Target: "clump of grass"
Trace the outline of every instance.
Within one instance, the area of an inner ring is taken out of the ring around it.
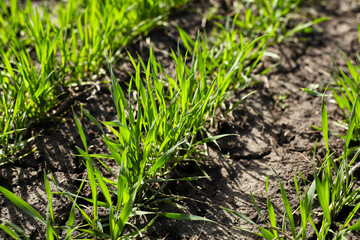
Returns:
[[[334,58],[333,61],[335,66],[332,72],[332,74],[335,84],[329,85],[328,89],[332,90],[333,94],[334,95],[328,94],[325,96],[334,98],[335,102],[341,111],[343,115],[343,119],[336,122],[337,125],[348,131],[352,132],[350,141],[353,143],[357,143],[360,141],[360,110],[359,99],[358,95],[360,91],[360,64],[353,64],[344,52],[342,52],[347,62],[347,68],[348,69],[344,70],[339,67]],[[307,88],[301,89],[315,96],[323,96],[323,94]],[[355,146],[350,148],[349,153],[352,153],[360,148],[355,144]],[[347,135],[336,134],[340,137],[346,139]],[[323,130],[321,128],[313,127],[319,130]],[[359,26],[359,35],[360,33],[360,24]],[[349,74],[345,73],[349,71]]]
[[[333,89],[334,97],[337,104],[342,112],[344,117],[343,121],[339,125],[347,129],[353,130],[354,132],[351,140],[356,141],[360,141],[360,104],[358,104],[359,99],[358,95],[360,91],[360,76],[359,72],[360,66],[358,65],[353,65],[344,53],[347,60],[348,71],[351,72],[349,76],[342,71],[340,67],[336,66],[336,71],[334,71],[334,78],[336,85]]]
[[[4,1],[0,1],[0,49],[6,52],[11,49],[8,47],[14,42],[20,42],[22,46],[28,45],[31,40],[25,37],[27,30],[25,22],[26,16],[24,9],[23,9],[18,6],[18,1],[14,0],[11,0],[9,4]]]
[[[177,1],[170,0],[112,1],[80,1],[70,0],[64,7],[61,2],[59,6],[54,8],[59,12],[51,13],[47,7],[39,8],[33,7],[31,1],[26,1],[25,6],[21,6],[15,1],[10,1],[10,11],[4,2],[0,3],[0,17],[1,47],[0,52],[3,62],[0,66],[1,72],[0,82],[2,89],[0,93],[2,98],[0,102],[0,137],[1,141],[0,156],[0,164],[16,160],[12,155],[31,139],[24,139],[28,127],[35,121],[40,121],[49,116],[49,111],[54,108],[60,103],[59,96],[66,93],[66,88],[75,85],[84,84],[98,78],[103,69],[107,52],[111,51],[118,58],[123,47],[133,41],[141,34],[145,34],[151,29],[163,23],[171,9],[187,2],[187,0]]]
[[[301,0],[283,1],[278,1],[262,0],[260,1],[234,1],[232,6],[234,10],[229,16],[218,16],[210,11],[210,14],[204,16],[209,20],[216,19],[215,26],[210,33],[206,34],[204,40],[206,44],[212,46],[211,50],[208,54],[207,63],[209,71],[216,73],[218,72],[213,70],[221,67],[225,69],[233,64],[239,51],[247,51],[246,58],[240,60],[242,70],[237,72],[236,80],[233,83],[234,89],[245,88],[255,76],[254,70],[258,66],[260,61],[263,56],[271,56],[277,58],[276,54],[268,52],[268,46],[278,44],[286,39],[290,40],[295,34],[309,30],[316,24],[327,20],[327,18],[319,18],[312,21],[302,22],[291,28],[288,23],[296,17],[296,10]],[[183,30],[179,28],[179,34],[185,48],[191,53],[194,42]],[[260,71],[256,72],[256,75],[262,75],[267,73],[278,64],[276,64]],[[253,39],[259,38],[253,46],[249,47],[246,44]]]
[[[102,166],[116,178],[128,184],[130,189],[134,189],[134,199],[139,207],[144,200],[147,206],[159,200],[155,197],[161,194],[159,190],[154,189],[153,182],[163,183],[161,190],[168,181],[166,177],[178,163],[188,158],[197,150],[196,146],[225,136],[216,136],[196,141],[197,134],[203,127],[206,120],[214,109],[225,100],[224,95],[232,81],[232,77],[241,65],[241,59],[250,53],[245,51],[240,51],[234,64],[229,67],[225,76],[218,74],[216,79],[210,79],[203,73],[207,73],[206,59],[207,47],[199,38],[194,43],[192,60],[189,67],[186,63],[186,58],[179,53],[172,52],[176,73],[175,78],[168,75],[157,62],[151,49],[147,64],[140,58],[138,63],[130,56],[136,73],[130,80],[128,91],[124,92],[117,82],[110,67],[113,88],[112,93],[117,112],[117,120],[101,123],[114,134],[114,138],[108,137],[98,121],[93,118],[88,112],[84,114],[103,132],[103,139],[108,147],[110,155],[88,154],[86,140],[82,128],[78,125],[85,150],[78,149],[87,162],[88,174],[91,162],[91,158],[98,159]],[[199,217],[166,213],[157,213],[164,216],[178,219],[205,220]],[[113,173],[101,158],[106,158],[116,162],[120,167],[119,173]],[[134,96],[135,104],[125,96]],[[136,207],[135,201],[130,207]],[[256,40],[247,46],[252,46]],[[145,77],[140,76],[142,71]],[[107,195],[106,190],[102,194]]]
[[[256,0],[254,1],[234,1],[233,6],[235,10],[232,14],[234,16],[214,16],[218,19],[226,22],[225,27],[229,27],[230,21],[235,26],[241,29],[243,36],[249,38],[255,38],[264,34],[271,40],[268,44],[278,44],[287,39],[291,39],[296,34],[305,31],[311,30],[312,26],[316,24],[328,20],[324,17],[315,19],[311,21],[302,22],[298,23],[294,26],[290,26],[290,22],[294,21],[298,17],[296,13],[302,0],[281,0],[277,1],[269,0]]]

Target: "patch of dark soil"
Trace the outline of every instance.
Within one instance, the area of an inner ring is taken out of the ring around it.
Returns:
[[[220,120],[218,123],[217,131],[212,134],[234,134],[237,136],[226,137],[218,140],[222,153],[227,154],[232,158],[237,160],[242,159],[258,159],[263,157],[271,152],[271,135],[264,136],[266,129],[272,129],[273,120],[272,113],[268,111],[268,107],[270,107],[273,102],[271,97],[264,95],[260,89],[260,91],[248,97],[245,101],[245,103],[240,105],[238,109],[232,112],[231,116],[229,116],[230,120]],[[247,91],[253,91],[250,87]],[[238,99],[239,95],[234,98]]]

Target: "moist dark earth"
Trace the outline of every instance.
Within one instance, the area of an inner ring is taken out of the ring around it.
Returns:
[[[177,167],[171,178],[202,175],[200,169],[206,172],[209,178],[196,181],[169,183],[164,191],[168,194],[183,196],[176,202],[187,208],[184,212],[205,217],[220,223],[180,221],[159,218],[139,239],[253,239],[257,236],[232,228],[235,226],[250,230],[256,230],[253,226],[222,210],[221,206],[240,212],[255,222],[261,223],[251,201],[250,190],[254,196],[262,213],[266,216],[265,180],[269,175],[269,195],[274,205],[278,220],[281,221],[284,212],[275,170],[286,187],[291,204],[296,207],[297,199],[294,187],[294,173],[302,172],[309,184],[313,179],[313,151],[315,140],[319,139],[317,158],[321,159],[325,152],[321,133],[311,126],[321,126],[321,99],[304,92],[301,88],[315,86],[320,93],[328,83],[333,81],[331,76],[333,64],[332,56],[342,69],[346,70],[346,60],[340,49],[354,62],[359,49],[357,23],[360,19],[360,1],[306,1],[300,11],[307,15],[320,17],[327,16],[329,20],[315,26],[316,31],[310,34],[300,35],[267,50],[281,56],[280,65],[265,76],[256,78],[253,84],[245,90],[239,91],[228,100],[225,105],[230,107],[246,94],[256,91],[224,118],[221,112],[225,109],[219,109],[219,114],[214,125],[207,130],[214,134],[237,134],[218,140],[219,148],[214,144],[209,144],[209,156],[201,162],[200,168],[191,162],[184,162]],[[1,185],[18,195],[45,216],[47,203],[43,172],[49,177],[52,172],[57,183],[70,192],[76,192],[80,184],[77,180],[86,178],[86,171],[82,158],[77,156],[76,146],[82,146],[75,124],[71,108],[80,116],[81,105],[97,119],[109,121],[114,119],[116,115],[108,85],[95,85],[72,88],[72,94],[59,108],[54,110],[54,118],[33,125],[28,135],[42,133],[19,156],[35,148],[37,149],[20,160],[4,166],[0,169],[0,179]],[[202,14],[211,4],[203,2],[191,2],[186,9],[175,11],[170,17],[170,25],[177,24],[194,36],[196,32],[211,24],[203,21]],[[0,217],[12,221],[25,229],[31,239],[45,239],[43,226],[24,213],[0,195],[1,212]],[[150,38],[157,56],[165,68],[171,65],[171,60],[158,51],[176,47],[176,27],[152,31],[146,38]],[[90,153],[106,152],[106,147],[100,139],[100,131],[85,118],[81,119],[86,134]],[[60,226],[65,224],[72,203],[65,198],[54,195],[53,207],[57,215],[57,222]],[[331,130],[340,131],[332,122],[342,118],[335,104],[327,100],[327,105]],[[115,73],[120,82],[128,80],[129,62],[114,66]],[[132,52],[138,52],[145,56],[149,49],[148,41],[144,38],[128,48]],[[342,149],[342,140],[334,136],[330,136],[330,149],[340,155]],[[262,60],[261,65],[266,66],[273,64],[274,60],[268,57]],[[226,1],[214,3],[222,7],[224,15],[228,10]],[[135,219],[133,223],[141,225],[150,219],[143,218]],[[161,206],[164,211],[180,211],[169,206]],[[0,233],[0,238],[7,239],[4,233]],[[315,238],[309,231],[308,239]],[[354,232],[352,239],[360,237]],[[56,191],[54,184],[50,186]]]

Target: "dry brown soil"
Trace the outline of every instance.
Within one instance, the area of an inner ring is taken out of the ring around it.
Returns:
[[[316,156],[321,160],[324,150],[320,133],[310,126],[322,126],[320,113],[321,99],[303,92],[300,88],[319,84],[319,91],[331,81],[332,56],[345,69],[346,62],[339,49],[343,50],[353,61],[359,48],[357,27],[356,23],[360,16],[360,3],[355,0],[338,1],[308,2],[302,11],[315,16],[328,16],[330,20],[316,26],[317,32],[287,41],[268,50],[281,56],[280,65],[247,89],[237,93],[225,103],[230,106],[247,93],[256,90],[256,93],[249,97],[225,118],[219,116],[214,127],[208,129],[215,134],[233,133],[238,135],[218,140],[221,150],[214,144],[209,144],[209,158],[200,166],[211,178],[189,182],[175,182],[168,185],[164,192],[185,197],[177,202],[188,208],[185,212],[206,217],[220,223],[178,221],[159,218],[142,237],[146,239],[254,239],[255,236],[242,231],[235,230],[232,225],[255,231],[255,228],[234,216],[223,211],[220,205],[237,211],[260,223],[251,201],[250,190],[254,196],[263,214],[266,215],[265,178],[269,175],[270,182],[269,193],[280,222],[283,214],[282,202],[277,180],[274,170],[278,173],[288,191],[289,200],[295,206],[297,201],[293,183],[294,173],[300,171],[304,174],[308,182],[312,181],[313,165],[312,161],[314,142],[319,139],[319,151]],[[2,186],[12,191],[26,201],[41,213],[45,214],[47,201],[43,183],[43,170],[49,177],[52,172],[56,181],[65,189],[76,193],[80,182],[75,180],[86,178],[86,171],[81,158],[77,156],[76,146],[82,146],[73,118],[71,107],[79,114],[80,103],[98,120],[112,120],[116,117],[108,86],[86,86],[73,89],[73,97],[67,100],[57,112],[57,121],[42,122],[33,126],[30,132],[42,132],[28,149],[36,147],[36,151],[19,161],[0,168],[0,182]],[[44,239],[44,229],[41,224],[19,210],[4,197],[0,195],[1,218],[7,219],[23,227],[32,239]],[[180,11],[171,16],[171,21],[178,24],[193,35],[205,25],[200,13],[208,7],[208,3],[197,3],[188,5],[194,7],[193,11]],[[87,136],[90,152],[97,153],[106,151],[106,146],[99,138],[100,134],[96,127],[84,118],[82,122]],[[162,30],[156,30],[149,34],[155,50],[176,47],[176,41]],[[54,196],[54,210],[59,224],[65,224],[71,203],[64,198]],[[199,168],[190,162],[179,164],[172,177],[196,176],[201,174]],[[121,82],[128,79],[125,70],[130,68],[128,63],[115,67],[115,72]],[[148,53],[148,41],[144,39],[131,47],[133,52]],[[331,150],[340,153],[342,141],[332,135],[330,139]],[[327,103],[330,119],[340,119],[336,107],[331,103]],[[166,68],[171,64],[168,57],[158,51],[157,55]],[[262,64],[271,64],[273,59],[263,59]],[[168,27],[167,32],[176,34],[174,27]],[[168,206],[161,206],[167,211],[175,210]],[[226,13],[226,0],[222,4]],[[139,224],[147,219],[138,219]],[[0,238],[7,239],[1,232]]]

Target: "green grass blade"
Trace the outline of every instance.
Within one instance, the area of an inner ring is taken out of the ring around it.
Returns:
[[[4,223],[12,229],[22,237],[22,239],[29,240],[29,238],[26,234],[25,231],[15,224],[6,220],[2,220],[3,222]]]
[[[289,222],[292,234],[292,235],[295,239],[296,235],[295,228],[295,223],[294,218],[289,200],[288,200],[286,192],[284,187],[279,176],[275,170],[273,170],[277,177],[279,182],[281,195],[282,197],[283,202],[285,209],[286,214]]]
[[[359,231],[360,229],[360,218],[356,223],[348,228],[347,229],[347,230],[352,231]]]
[[[276,218],[274,209],[273,205],[270,200],[270,198],[268,194],[268,185],[269,177],[267,177],[266,180],[265,189],[266,187],[266,194],[267,204],[268,214],[271,226],[272,233],[275,237],[275,239],[278,235],[277,232],[276,228],[277,230]]]
[[[0,186],[0,192],[14,204],[23,211],[25,212],[34,218],[38,220],[45,225],[46,225],[46,222],[42,216],[33,208],[26,202],[17,196],[13,193],[6,189]]]
[[[98,205],[97,188],[94,174],[94,170],[92,166],[92,162],[87,152],[85,152],[79,148],[77,146],[77,148],[81,155],[85,158],[88,177],[92,195],[93,211],[93,219],[92,221],[93,227],[96,231],[97,228],[98,214]]]
[[[239,217],[249,223],[255,226],[259,227],[260,226],[253,221],[244,215],[236,211],[220,206],[222,207],[219,207],[226,211],[235,215],[238,217]]]
[[[346,227],[351,221],[357,212],[360,207],[360,203],[358,203],[355,207],[350,213],[347,217],[347,218],[341,228],[342,229],[346,228]]]
[[[263,222],[266,222],[265,219],[261,213],[259,208],[251,191],[250,190],[250,194],[252,201],[252,202],[258,215],[259,215]]]
[[[48,201],[49,209],[50,214],[52,222],[55,223],[54,212],[53,213],[52,199],[52,195],[51,197],[52,193],[50,187],[49,181],[46,175],[45,169],[43,172],[45,187]]]
[[[71,207],[67,223],[68,228],[69,227],[66,231],[66,236],[65,240],[70,240],[72,238],[72,234],[74,231],[75,215],[75,211],[76,207],[77,195],[74,200],[73,199],[72,207]],[[84,185],[85,181],[83,180],[80,185],[78,190],[77,194],[78,196]]]
[[[48,83],[51,76],[54,72],[56,70],[52,70],[54,71],[50,72],[50,75],[49,73],[45,80],[42,81],[40,86],[39,86],[34,94],[34,97],[37,98],[46,90],[46,84]]]
[[[80,135],[80,137],[82,141],[84,148],[87,154],[88,149],[87,144],[86,137],[83,129],[78,118],[75,113],[73,109],[72,108],[73,114],[77,128]]]
[[[329,183],[327,178],[324,173],[321,181],[317,174],[315,171],[315,175],[316,189],[318,194],[318,198],[322,209],[324,213],[325,218],[329,224],[330,222],[331,224],[331,217],[329,207],[330,198],[330,194]]]
[[[133,208],[137,191],[138,191],[138,187],[136,187],[132,194],[130,198],[125,204],[122,210],[119,218],[116,224],[117,224],[118,230],[119,231],[118,234],[121,234],[125,225],[128,220],[130,214]]]
[[[350,141],[352,139],[353,133],[355,126],[355,121],[356,117],[360,115],[360,113],[356,113],[356,109],[359,101],[359,94],[357,94],[354,101],[352,110],[351,112],[351,116],[349,121],[349,125],[345,140],[344,151],[344,155],[346,159],[347,157],[347,152]]]
[[[192,48],[195,44],[195,43],[191,38],[184,30],[179,27],[177,27],[180,37],[184,46],[188,52],[192,55],[193,51]]]
[[[183,220],[190,221],[205,221],[214,223],[218,223],[214,221],[207,218],[195,215],[188,214],[172,213],[159,213],[159,215],[172,219],[176,220],[180,220],[185,221]]]
[[[185,143],[185,141],[180,141],[182,142],[179,142],[166,152],[157,160],[156,161],[151,167],[148,172],[150,173],[148,174],[154,174],[160,168],[167,162],[169,158],[181,144]]]
[[[329,18],[325,17],[320,17],[322,18],[318,18],[310,22],[305,23],[301,23],[297,25],[292,29],[286,33],[285,37],[287,38],[291,37],[297,33],[302,31],[316,24],[329,20]]]
[[[277,238],[273,233],[272,233],[266,229],[260,226],[258,227],[259,229],[262,233],[264,238],[268,240],[278,239]]]
[[[328,134],[328,120],[326,108],[325,103],[325,95],[322,95],[322,104],[321,108],[322,124],[323,135],[325,146],[327,151],[327,155],[329,154],[330,150],[329,151]],[[326,90],[325,91],[326,93]]]
[[[0,224],[0,229],[4,231],[7,234],[14,239],[18,240],[22,240],[21,239],[12,229],[7,226]]]
[[[99,171],[95,168],[94,171],[95,169],[95,175],[100,187],[101,191],[103,194],[107,202],[111,207],[112,203],[112,202],[109,190],[104,180]]]

